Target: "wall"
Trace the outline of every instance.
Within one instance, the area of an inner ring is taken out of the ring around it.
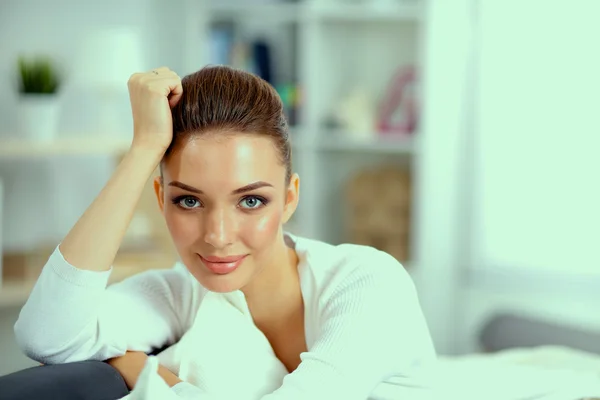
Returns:
[[[146,57],[147,69],[159,65],[166,65],[179,72],[183,67],[183,31],[177,28],[181,25],[181,3],[156,0],[139,0],[94,2],[71,0],[58,0],[51,2],[43,0],[5,0],[0,3],[0,85],[5,90],[0,99],[0,138],[17,136],[16,103],[18,99],[14,86],[15,61],[18,54],[42,52],[56,57],[68,78],[72,70],[80,38],[91,30],[97,28],[123,26],[138,28],[143,34],[143,53]],[[5,216],[3,237],[5,250],[25,250],[32,247],[40,240],[54,243],[62,238],[89,204],[108,178],[114,161],[103,157],[42,160],[0,160],[0,177],[5,183],[5,209],[11,209]],[[97,123],[94,97],[68,84],[61,96],[63,111],[61,117],[61,134],[89,134]],[[28,360],[21,356],[14,343],[12,328],[19,309],[0,309],[0,375],[28,365]],[[123,82],[124,91],[116,107],[123,110],[120,121],[123,131],[129,133],[131,124],[125,82]]]
[[[139,29],[142,34],[146,68],[158,65],[167,65],[176,70],[181,70],[183,62],[181,40],[182,33],[177,29],[170,29],[178,25],[179,5],[171,6],[157,0],[138,0],[126,2],[109,1],[101,3],[64,0],[49,3],[36,0],[2,2],[0,16],[0,37],[11,39],[0,41],[0,86],[7,88],[14,87],[15,61],[18,54],[33,54],[40,52],[51,55],[58,60],[67,79],[72,74],[80,40],[88,32],[97,28],[125,26]],[[109,176],[114,160],[98,157],[93,159],[31,160],[0,160],[0,176],[5,181],[6,205],[11,211],[4,224],[6,250],[18,250],[30,248],[41,239],[54,242],[64,235],[84,210]],[[97,99],[83,89],[75,87],[68,79],[61,95],[62,109],[60,135],[84,135],[93,133],[98,122]],[[16,106],[18,98],[15,90],[8,90],[0,99],[0,138],[18,134]],[[131,134],[131,124],[125,81],[115,109],[120,111],[120,134]]]
[[[37,365],[38,363],[26,357],[17,346],[15,340],[14,341],[13,326],[17,319],[20,308],[16,307],[11,308],[0,309],[0,354],[2,355],[0,358],[0,376],[33,366]]]
[[[422,96],[426,102],[419,142],[419,155],[416,160],[416,188],[419,201],[416,205],[416,280],[423,309],[438,352],[443,355],[457,353],[456,342],[460,330],[455,321],[461,306],[460,297],[462,270],[464,263],[464,217],[468,209],[466,205],[468,182],[464,180],[464,174],[468,135],[467,117],[469,112],[465,86],[469,71],[471,25],[468,0],[452,1],[435,0],[426,2],[426,12],[424,38],[424,87]]]
[[[477,350],[476,331],[494,312],[511,312],[600,332],[600,322],[596,311],[600,303],[600,258],[597,250],[600,221],[600,194],[597,183],[600,122],[597,117],[597,94],[600,89],[600,60],[591,50],[600,31],[594,17],[600,10],[600,4],[587,0],[578,0],[564,7],[556,3],[544,1],[495,0],[478,2],[477,70],[472,116],[473,124],[473,168],[466,172],[470,183],[471,213],[465,223],[469,226],[465,278],[461,291],[458,338],[461,351]]]

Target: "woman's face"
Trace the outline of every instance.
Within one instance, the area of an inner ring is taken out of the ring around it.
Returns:
[[[294,175],[288,187],[285,181],[286,168],[279,162],[273,140],[265,136],[246,134],[209,134],[195,137],[177,147],[163,163],[163,180],[156,178],[154,185],[158,200],[169,230],[182,261],[203,286],[214,292],[227,292],[242,289],[263,269],[278,262],[278,257],[285,257],[282,224],[288,221],[296,208],[298,197],[298,176]]]

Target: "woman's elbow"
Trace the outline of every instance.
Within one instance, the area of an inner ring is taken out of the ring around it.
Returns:
[[[20,317],[19,318],[14,325],[13,330],[16,343],[21,352],[31,359],[38,362],[45,363],[42,359],[44,358],[44,352],[47,347],[42,344],[38,339],[34,331],[25,320]]]
[[[16,342],[21,351],[29,358],[40,363],[50,365],[84,361],[91,360],[103,361],[107,359],[122,354],[119,350],[102,345],[92,338],[81,341],[59,342],[55,340],[42,329],[37,329],[19,320],[14,326],[14,331]]]
[[[26,356],[35,361],[45,364],[55,364],[60,363],[59,359],[65,356],[55,351],[60,345],[55,341],[56,336],[42,323],[29,315],[26,303],[13,327],[14,335],[16,343],[19,348]]]

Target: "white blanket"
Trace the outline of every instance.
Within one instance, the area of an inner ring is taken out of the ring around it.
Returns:
[[[440,358],[437,366],[435,392],[437,397],[445,393],[445,398],[500,400],[577,400],[589,397],[600,397],[600,357],[567,349],[550,348],[522,349],[503,352],[496,355],[477,355],[458,357]]]
[[[600,398],[600,356],[561,347],[541,347],[533,349],[519,349],[501,352],[496,354],[482,354],[454,357],[441,357],[431,370],[423,375],[431,381],[419,383],[397,379],[397,386],[386,388],[386,399],[434,400],[443,399],[479,400],[580,400],[591,398]]]
[[[133,391],[124,400],[175,400],[180,399],[157,374],[158,364],[162,364],[185,381],[197,388],[198,398],[205,399],[257,400],[280,386],[287,370],[274,353],[267,339],[254,324],[243,297],[235,293],[226,294],[206,293],[193,326],[179,342],[155,357],[150,357]],[[600,397],[600,358],[584,353],[558,348],[545,348],[536,350],[522,350],[502,353],[494,356],[484,355],[461,357],[442,358],[421,376],[420,380],[398,378],[378,387],[371,395],[372,400],[426,399],[497,400],[576,400],[586,397]]]

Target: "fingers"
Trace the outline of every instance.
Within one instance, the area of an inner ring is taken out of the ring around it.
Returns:
[[[170,71],[172,72],[169,67],[163,66],[162,67],[156,68],[153,70],[162,71]]]
[[[180,78],[176,83],[176,84],[171,86],[170,88],[171,90],[169,98],[169,104],[171,108],[176,107],[174,106],[178,103],[181,98],[183,94],[183,90]]]
[[[146,72],[133,74],[130,78],[130,81],[141,81],[145,82],[150,81],[155,82],[159,80],[177,78],[175,79],[181,80],[179,76],[173,71],[166,67],[161,67]]]
[[[155,79],[162,78],[168,86],[168,91],[167,95],[170,108],[172,108],[178,103],[181,98],[183,94],[183,90],[181,82],[181,78],[173,71],[166,67],[161,67],[155,69],[149,72],[155,75]]]
[[[128,84],[130,88],[133,86],[145,87],[152,92],[157,92],[168,98],[169,106],[172,108],[178,103],[182,96],[183,90],[180,77],[173,71],[167,67],[159,67],[146,72],[133,74],[130,78]]]

